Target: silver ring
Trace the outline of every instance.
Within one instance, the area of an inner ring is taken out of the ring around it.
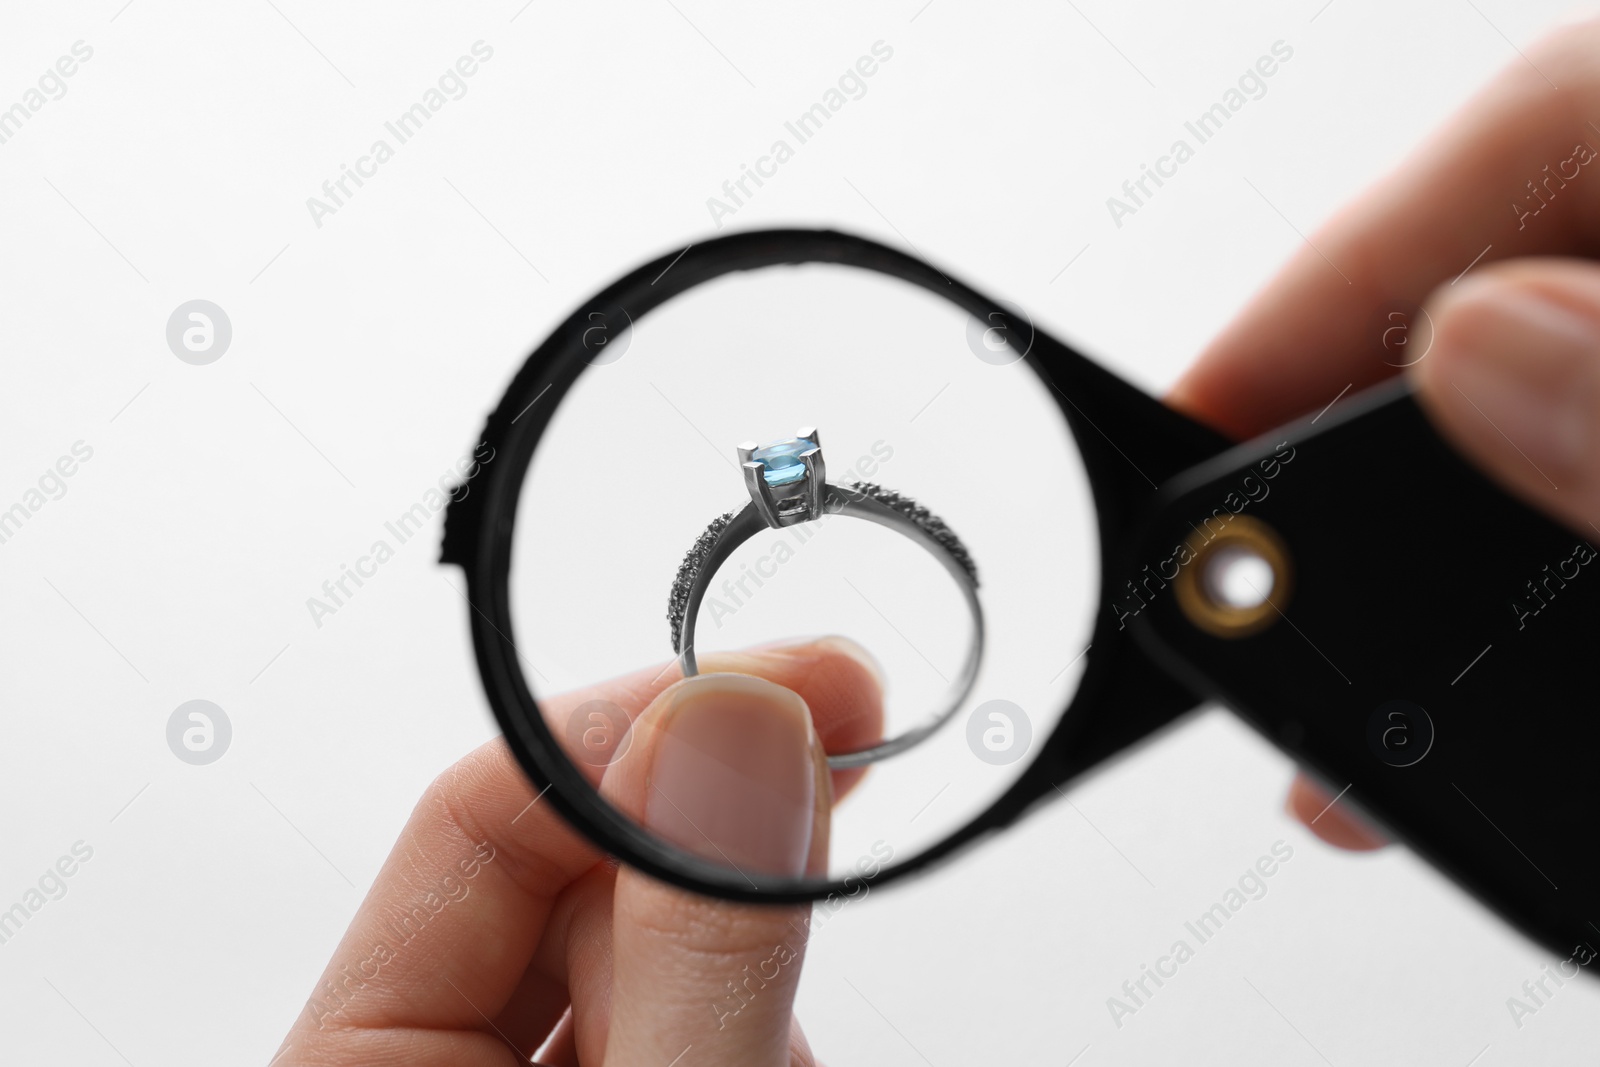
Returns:
[[[929,718],[900,735],[857,751],[828,754],[830,769],[860,767],[907,750],[927,738],[954,715],[973,689],[984,648],[984,619],[977,593],[979,584],[975,564],[963,543],[940,518],[907,496],[871,483],[828,484],[817,431],[807,428],[792,438],[760,447],[751,442],[739,446],[738,455],[751,500],[742,508],[722,514],[707,527],[687,554],[673,583],[668,612],[673,647],[686,678],[699,673],[694,648],[695,624],[703,598],[716,572],[739,546],[760,532],[842,514],[873,522],[907,536],[932,554],[955,580],[967,604],[973,624],[973,637],[960,671]]]

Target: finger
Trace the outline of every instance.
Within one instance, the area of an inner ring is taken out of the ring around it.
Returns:
[[[1427,322],[1416,313],[1427,294],[1471,268],[1473,274],[1496,260],[1531,255],[1593,254],[1600,249],[1600,185],[1582,158],[1600,144],[1600,132],[1589,121],[1600,113],[1600,66],[1591,61],[1600,45],[1600,21],[1586,21],[1542,41],[1475,96],[1450,122],[1389,176],[1318,231],[1238,318],[1220,334],[1172,391],[1170,402],[1236,437],[1246,437],[1330,403],[1347,385],[1356,390],[1395,373],[1426,345]],[[1409,335],[1413,345],[1395,343]]]
[[[493,1020],[493,1028],[521,1048],[537,1048],[561,1027],[559,1023],[552,1030],[551,1015],[570,1010],[571,1003],[583,1003],[587,1012],[605,1017],[610,979],[611,912],[616,868],[609,862],[600,862],[560,892],[550,911],[539,944],[523,976]],[[554,1059],[548,1051],[544,1058]]]
[[[616,867],[609,862],[600,864],[566,890],[558,900],[529,972],[564,975],[572,1012],[565,1021],[576,1063],[602,1064],[611,1015],[613,952],[613,914]],[[525,1012],[514,996],[496,1024],[511,1028]]]
[[[602,788],[618,807],[640,819],[652,832],[707,860],[745,874],[790,876],[825,872],[831,799],[826,763],[806,702],[797,693],[763,680],[729,673],[689,678],[661,695],[635,724],[637,752],[609,769]],[[688,893],[626,868],[618,872],[615,902],[612,1012],[605,1064],[671,1063],[692,1047],[695,1064],[788,1067],[802,1051],[792,1041],[792,1006],[806,940],[809,907],[736,905]]]
[[[529,969],[555,900],[602,857],[539,800],[501,740],[488,743],[439,777],[417,806],[286,1042],[276,1065],[286,1067],[333,1046],[360,1047],[375,1060],[379,1047],[394,1047],[402,1058],[417,1029],[473,1030],[491,1034],[490,1050],[503,1041],[489,1020],[519,1019],[517,1048],[527,1048],[523,1035],[549,1031],[569,1002],[565,957],[555,953],[547,967]],[[870,655],[842,638],[826,638],[778,649],[705,657],[708,665],[728,664],[785,679],[808,698],[821,726],[848,744],[865,743],[881,736],[882,700]],[[635,715],[651,682],[643,673],[550,701],[573,708],[586,699],[607,699]]]
[[[798,693],[808,706],[818,738],[853,747],[881,737],[883,718],[881,676],[869,653],[845,638],[827,637],[744,652],[708,655],[701,660],[708,669],[739,672],[768,679]],[[575,1039],[584,1063],[602,1063],[610,1022],[614,867],[604,863],[562,892],[548,920],[546,931],[528,971],[564,977],[569,998],[579,1009],[574,1020]],[[512,996],[495,1022],[511,1034],[518,1016],[528,1013],[520,994]],[[633,764],[648,745],[633,741],[621,762]],[[833,782],[844,781],[846,790],[864,771],[834,772]],[[567,708],[581,706],[581,698],[563,698]],[[659,669],[643,680],[650,684]]]
[[[1501,265],[1457,286],[1443,289],[1429,307],[1437,329],[1432,353],[1411,371],[1419,398],[1441,433],[1509,491],[1560,519],[1585,539],[1600,536],[1600,397],[1600,265],[1578,260],[1534,259]]]
[[[1354,851],[1370,851],[1386,846],[1388,839],[1359,816],[1337,804],[1338,798],[1302,774],[1298,774],[1291,785],[1286,802],[1286,809],[1321,839],[1335,846]]]
[[[439,776],[422,797],[311,996],[287,1044],[294,1050],[329,1047],[330,1039],[379,1062],[388,1049],[402,1062],[443,1063],[450,1058],[405,1060],[404,1052],[419,1030],[450,1032],[483,1031],[495,1046],[504,1042],[487,1024],[521,980],[557,893],[600,860],[600,853],[567,828],[547,805],[542,806],[504,743],[497,739],[480,747]],[[546,1029],[558,1019],[566,993],[559,982],[546,982],[545,997],[532,997],[548,1015]],[[278,1065],[303,1062],[287,1056]]]
[[[704,663],[719,672],[735,670],[766,678],[798,693],[809,707],[814,727],[823,744],[857,745],[882,736],[881,674],[868,652],[843,638],[825,638],[817,641],[758,649],[752,653],[706,656]],[[572,1002],[580,1007],[574,1022],[576,1043],[586,1063],[603,1063],[609,1029],[612,979],[613,870],[607,865],[567,890],[560,899],[533,967],[567,975]],[[864,772],[833,773],[835,801]],[[638,761],[640,749],[629,748],[624,761]]]

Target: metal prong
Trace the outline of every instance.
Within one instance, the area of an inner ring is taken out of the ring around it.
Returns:
[[[764,465],[756,461],[746,460],[742,464],[747,489],[755,506],[768,527],[776,529],[781,525],[776,502],[764,476]]]
[[[737,446],[737,451],[739,462],[742,465],[750,461],[753,453],[759,445],[752,441],[747,441]]]
[[[820,519],[823,514],[825,475],[825,463],[820,447],[814,447],[802,453],[800,457],[806,468],[807,515],[813,520]]]
[[[814,445],[820,447],[820,442],[817,430],[813,427],[803,427],[798,431],[796,435],[798,439],[810,441]]]

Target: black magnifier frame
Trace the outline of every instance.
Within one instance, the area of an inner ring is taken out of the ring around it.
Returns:
[[[466,570],[476,657],[490,703],[521,766],[573,826],[622,860],[677,886],[737,901],[799,903],[890,881],[922,869],[1009,823],[1063,786],[1209,700],[1218,700],[1321,780],[1337,803],[1357,809],[1549,949],[1586,963],[1600,956],[1600,852],[1585,847],[1600,816],[1600,789],[1583,757],[1600,750],[1592,667],[1600,607],[1600,547],[1508,493],[1441,439],[1402,379],[1380,384],[1237,446],[1111,374],[1021,316],[922,260],[862,238],[827,231],[775,230],[720,237],[645,264],[581,306],[529,357],[489,420],[484,437],[498,457],[448,510],[443,559]],[[525,470],[557,404],[594,355],[583,343],[596,311],[639,318],[667,299],[729,272],[804,263],[847,265],[895,277],[947,298],[982,324],[1004,324],[1006,341],[1053,395],[1081,455],[1094,503],[1100,553],[1095,625],[1078,688],[1032,761],[990,807],[947,838],[894,866],[841,882],[745,876],[673,849],[604,803],[553,738],[518,666],[509,607],[510,540]],[[1216,596],[1217,560],[1247,549],[1275,575],[1262,601],[1244,606]]]
[[[679,887],[742,902],[802,903],[885,883],[925,868],[1010,822],[1069,780],[1197,706],[1202,698],[1164,671],[1156,670],[1114,618],[1099,612],[1080,684],[1052,733],[1017,780],[983,812],[947,838],[901,862],[849,880],[802,880],[736,872],[674,849],[605,803],[554,738],[518,662],[510,600],[511,553],[518,502],[528,465],[561,400],[596,354],[585,342],[597,313],[637,321],[670,298],[732,272],[814,263],[850,266],[900,279],[949,300],[983,323],[1005,322],[1007,341],[1051,393],[1075,440],[1091,487],[1101,546],[1116,546],[1158,483],[1226,449],[1226,439],[1161,404],[1015,314],[1015,305],[992,299],[920,259],[862,237],[826,230],[789,229],[745,232],[709,240],[646,263],[580,305],[525,361],[488,421],[482,439],[497,456],[475,480],[474,491],[449,502],[440,561],[461,566],[467,578],[471,629],[479,671],[493,712],[524,771],[565,819],[594,843],[631,865]],[[1114,589],[1112,552],[1101,551],[1100,591]],[[1114,696],[1116,714],[1093,713]]]

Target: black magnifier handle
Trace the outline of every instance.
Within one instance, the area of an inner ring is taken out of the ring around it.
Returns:
[[[1379,387],[1319,417],[1227,451],[1167,483],[1118,572],[1127,576],[1103,606],[1176,676],[1239,713],[1351,803],[1563,957],[1600,939],[1600,859],[1593,846],[1600,795],[1593,762],[1600,753],[1600,554],[1592,542],[1503,492],[1440,438],[1403,384]]]

